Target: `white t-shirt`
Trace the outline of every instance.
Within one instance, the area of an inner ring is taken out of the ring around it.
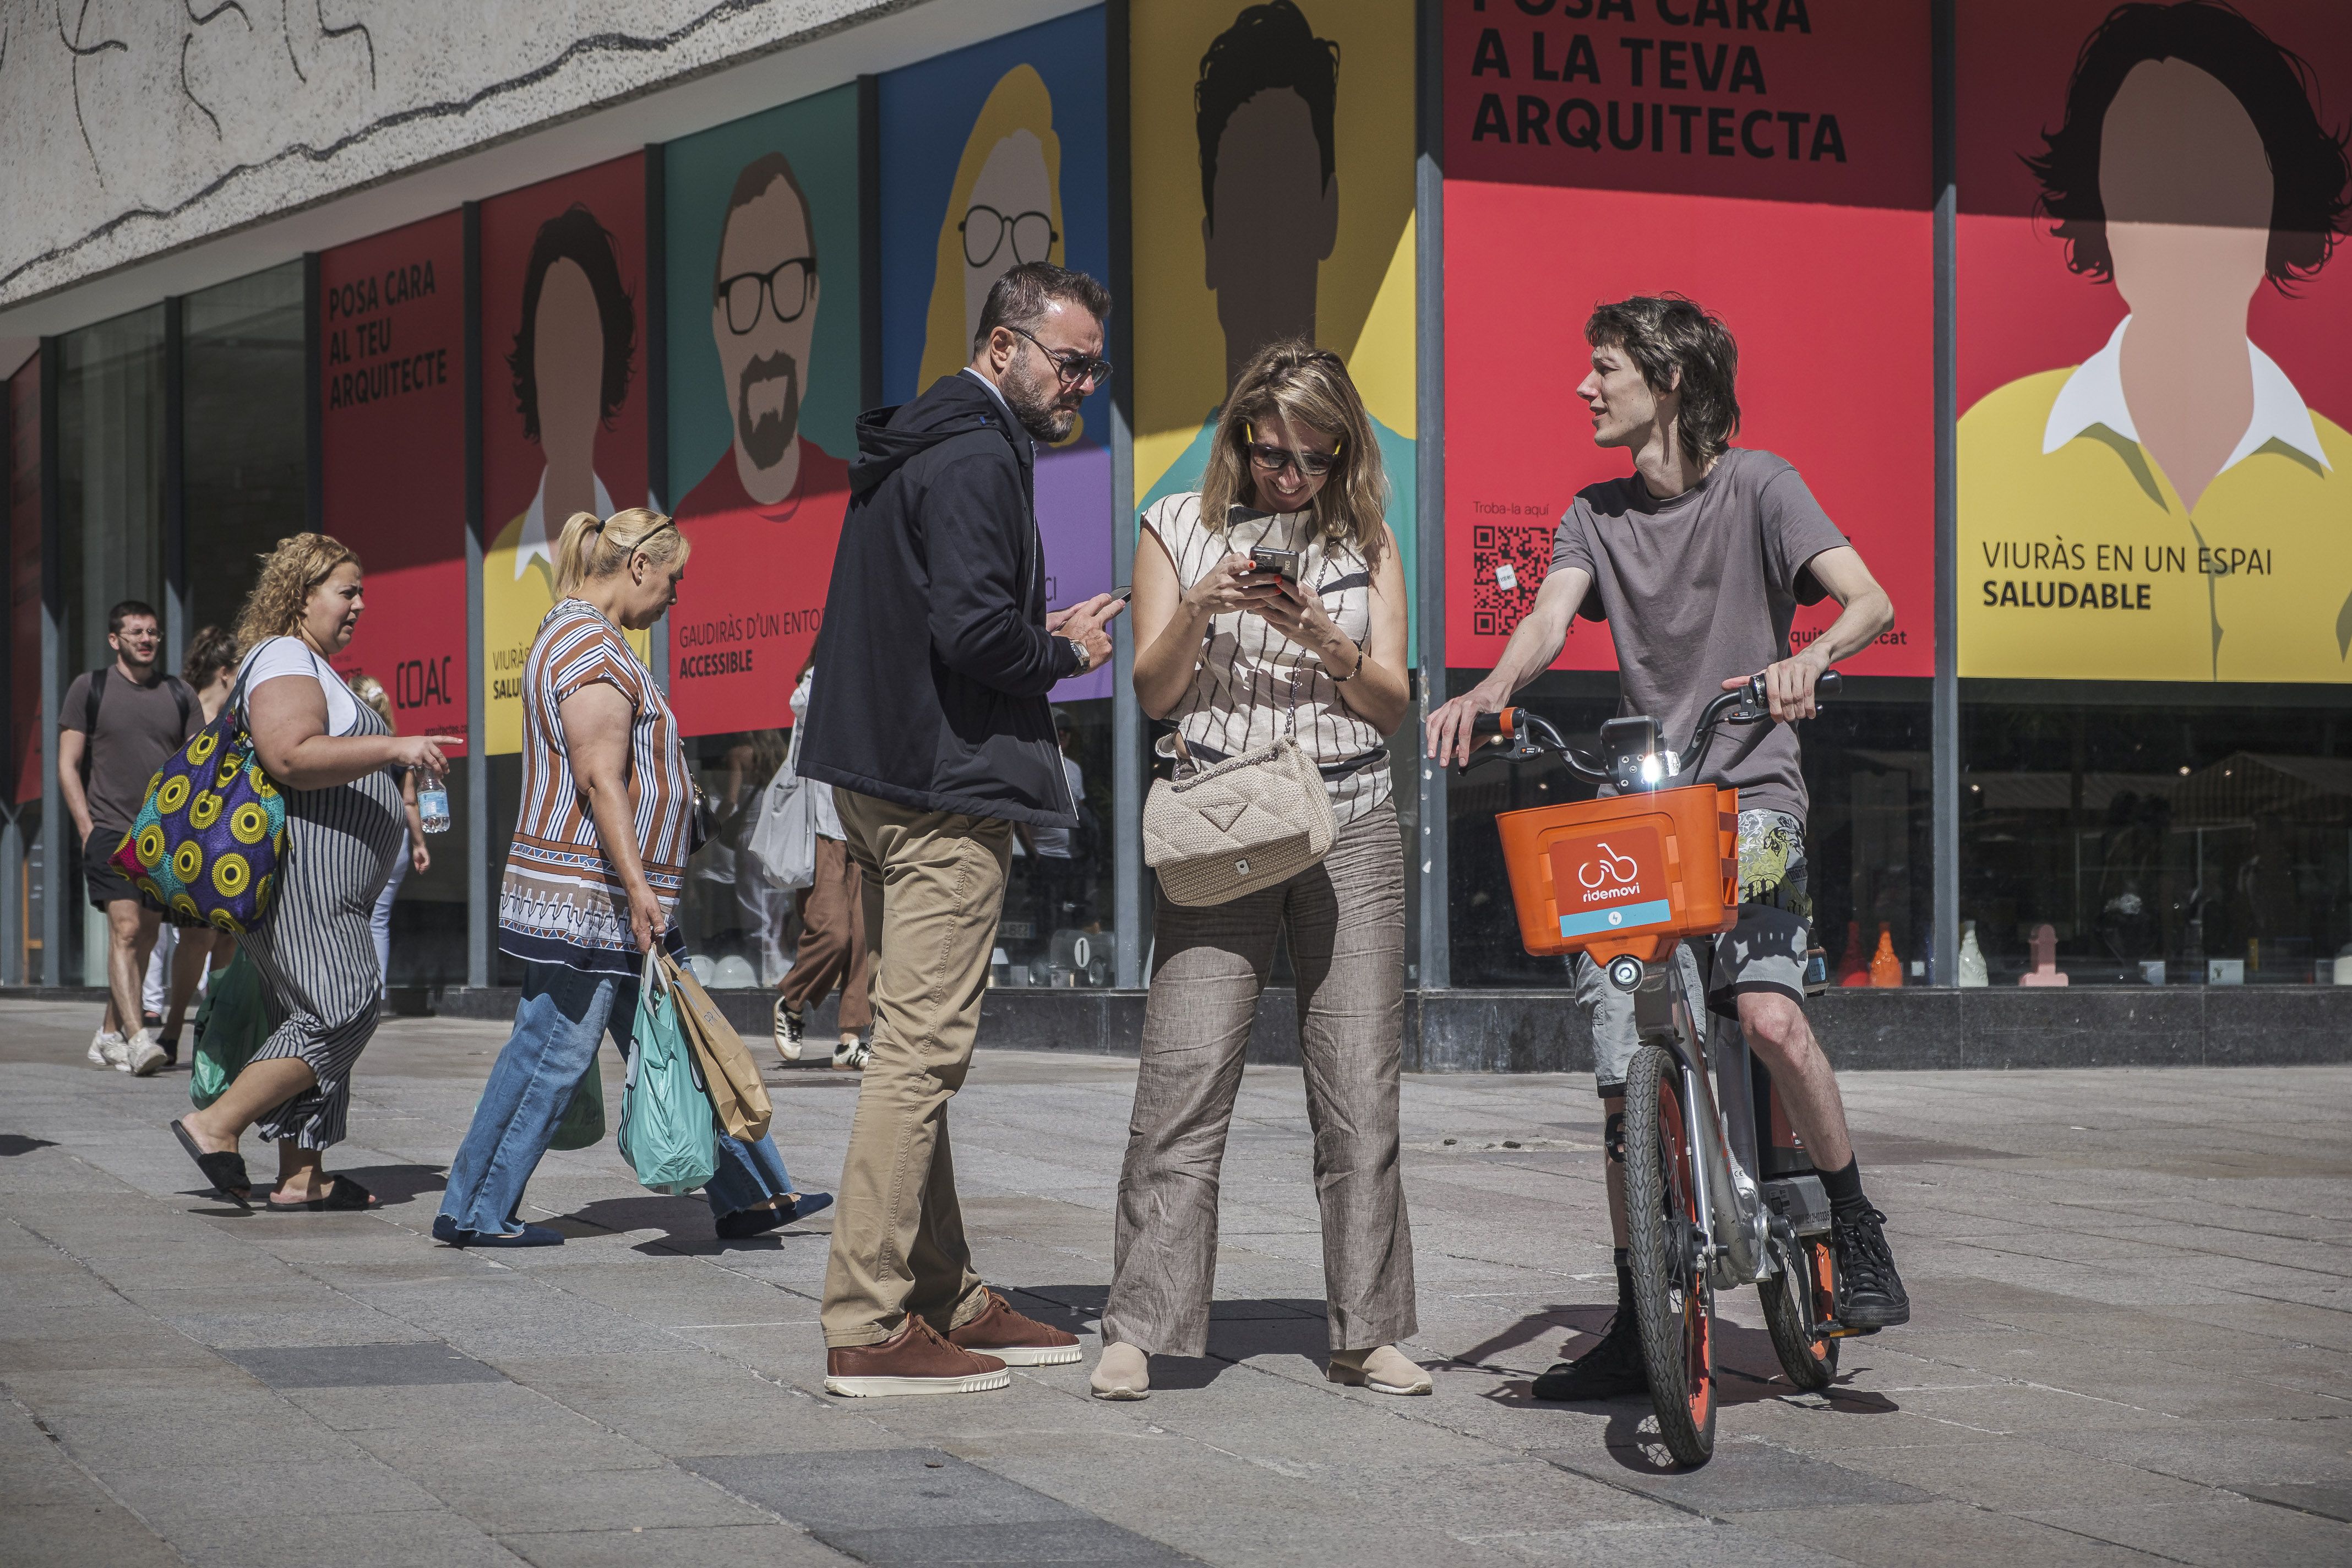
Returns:
[[[268,680],[287,676],[305,677],[318,681],[326,696],[329,736],[349,736],[358,726],[358,700],[338,674],[299,637],[284,636],[266,640],[246,656],[240,666],[239,678],[245,681],[245,719],[249,725],[252,693]]]

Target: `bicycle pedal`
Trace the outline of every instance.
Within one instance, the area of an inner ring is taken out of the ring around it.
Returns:
[[[1882,1331],[1877,1327],[1850,1327],[1832,1319],[1814,1325],[1810,1331],[1811,1337],[1836,1339],[1874,1335]]]

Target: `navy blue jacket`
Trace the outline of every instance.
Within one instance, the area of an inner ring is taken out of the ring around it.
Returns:
[[[1030,437],[1011,420],[991,388],[961,372],[940,380],[912,403],[860,416],[851,495],[814,658],[818,673],[804,721],[800,769],[805,776],[920,810],[955,812],[1044,826],[1074,827],[1078,818],[1062,764],[1046,694],[1076,669],[1076,655],[1066,640],[1046,634],[1043,546],[1034,517],[1034,454]]]

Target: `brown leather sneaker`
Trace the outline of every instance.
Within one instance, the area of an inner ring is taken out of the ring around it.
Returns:
[[[990,1289],[988,1305],[979,1316],[947,1335],[952,1344],[1001,1361],[1007,1365],[1027,1367],[1074,1363],[1081,1359],[1077,1337],[1039,1322],[1014,1310],[1003,1296]]]
[[[968,1394],[1003,1388],[1011,1382],[1004,1362],[992,1355],[979,1354],[947,1342],[920,1317],[910,1313],[900,1331],[887,1341],[867,1345],[829,1348],[824,1385],[829,1393],[847,1396]]]

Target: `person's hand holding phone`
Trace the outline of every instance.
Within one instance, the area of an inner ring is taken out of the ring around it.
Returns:
[[[1045,621],[1049,634],[1070,638],[1085,648],[1090,659],[1090,668],[1106,668],[1112,658],[1112,647],[1107,629],[1108,623],[1126,608],[1126,597],[1105,592],[1058,612],[1049,612]]]
[[[1207,572],[1184,595],[1185,605],[1196,613],[1211,616],[1238,612],[1262,613],[1266,605],[1280,596],[1280,586],[1271,575],[1258,572],[1250,555],[1228,553]]]

